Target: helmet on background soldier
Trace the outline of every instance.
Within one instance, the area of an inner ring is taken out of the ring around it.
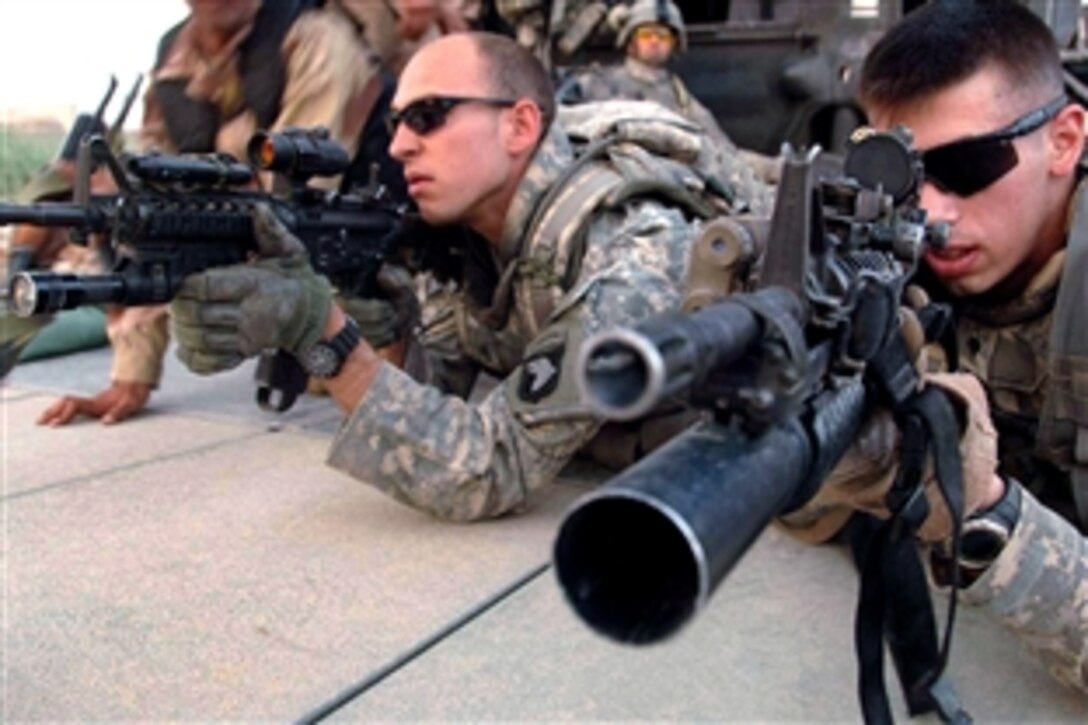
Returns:
[[[618,5],[609,13],[609,22],[617,30],[616,46],[621,49],[626,47],[637,27],[648,24],[659,24],[669,27],[676,37],[678,52],[686,51],[686,33],[683,19],[680,9],[670,0],[636,0],[629,5]]]

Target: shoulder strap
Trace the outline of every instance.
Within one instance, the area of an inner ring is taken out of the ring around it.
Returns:
[[[682,113],[686,115],[690,109],[692,97],[690,93],[678,75],[674,74],[670,74],[670,80],[677,98],[678,106]]]
[[[530,225],[518,264],[518,280],[515,286],[520,309],[533,310],[532,320],[525,320],[531,336],[535,337],[547,323],[562,294],[570,288],[577,277],[584,248],[585,229],[594,211],[601,202],[624,183],[623,177],[605,164],[597,163],[575,164],[573,175],[566,175],[556,184],[538,207]]]
[[[663,198],[683,208],[694,217],[709,218],[716,213],[714,206],[691,191],[654,173],[644,164],[630,163],[622,164],[609,152],[621,142],[616,136],[607,136],[592,143],[553,185],[538,205],[529,223],[521,253],[515,289],[520,309],[533,309],[533,319],[526,321],[526,327],[534,337],[546,324],[562,296],[572,288],[580,272],[588,225],[597,210],[603,208],[617,208],[634,198]],[[637,148],[631,148],[631,154],[638,153]]]
[[[1066,247],[1065,260],[1051,327],[1049,373],[1049,387],[1038,435],[1039,443],[1057,454],[1057,459],[1071,462],[1071,482],[1081,528],[1088,529],[1088,328],[1083,321],[1084,310],[1088,309],[1088,185],[1082,183],[1076,192],[1074,215]]]

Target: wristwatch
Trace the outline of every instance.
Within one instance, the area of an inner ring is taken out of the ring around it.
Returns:
[[[1015,527],[1020,515],[1021,491],[1019,483],[1014,479],[1005,477],[1005,490],[999,501],[987,509],[976,512],[967,518],[963,525],[959,561],[961,569],[984,571],[1001,554]]]
[[[300,363],[307,373],[313,377],[325,379],[332,378],[339,374],[345,360],[362,339],[358,326],[351,317],[345,317],[345,324],[335,336],[327,341],[319,341],[298,356]]]
[[[1014,478],[1004,476],[1005,490],[1001,498],[989,508],[975,512],[964,521],[961,531],[959,558],[953,564],[950,540],[938,551],[934,551],[931,560],[934,577],[940,585],[950,585],[952,580],[951,570],[954,565],[958,570],[960,586],[965,588],[975,582],[1002,553],[1014,530],[1019,519],[1021,504],[1021,486]]]

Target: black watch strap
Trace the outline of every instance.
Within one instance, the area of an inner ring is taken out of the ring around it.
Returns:
[[[345,315],[345,324],[337,334],[326,343],[337,353],[342,363],[358,345],[362,339],[361,333],[358,325],[354,319]]]
[[[1019,519],[1021,502],[1021,487],[1015,479],[1005,477],[1005,490],[999,501],[987,509],[976,512],[967,518],[963,527],[959,563],[962,570],[976,570],[976,576],[987,568],[1000,554],[1011,535]]]
[[[339,373],[346,359],[362,340],[361,332],[356,322],[349,317],[345,317],[345,323],[335,336],[326,341],[319,341],[299,357],[299,361],[308,374],[314,377],[324,379],[336,377]]]

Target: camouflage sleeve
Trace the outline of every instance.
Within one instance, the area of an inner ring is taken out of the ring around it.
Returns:
[[[1088,692],[1088,541],[1070,524],[1039,502],[1024,489],[1019,522],[1000,556],[978,580],[963,593],[963,601],[986,607],[1007,628],[1019,637],[1058,680]]]
[[[617,92],[598,66],[590,65],[570,71],[558,85],[556,96],[559,103],[572,104],[606,100],[617,98]]]
[[[458,342],[455,308],[462,304],[462,299],[456,291],[442,289],[427,295],[422,307],[422,330],[419,341],[425,352],[425,380],[444,392],[467,400],[479,375],[479,366],[464,355]]]
[[[581,404],[573,377],[579,345],[588,334],[612,324],[627,324],[678,306],[688,240],[694,232],[680,213],[648,202],[632,203],[626,213],[607,214],[591,223],[579,281],[562,300],[544,331],[530,344],[518,367],[475,406],[429,386],[422,386],[388,365],[383,367],[362,402],[341,428],[330,451],[328,464],[376,486],[405,503],[446,519],[465,521],[497,516],[524,507],[530,492],[550,482],[575,453],[595,435],[602,423]]]

